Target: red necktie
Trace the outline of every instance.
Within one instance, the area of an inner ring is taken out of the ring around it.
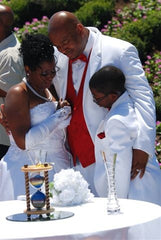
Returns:
[[[76,58],[72,59],[70,59],[70,63],[72,63],[78,60],[80,60],[86,62],[87,62],[87,57],[83,54],[82,54]]]

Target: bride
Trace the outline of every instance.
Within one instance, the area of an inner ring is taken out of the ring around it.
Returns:
[[[56,73],[56,69],[54,55],[54,49],[52,44],[48,38],[41,34],[27,34],[23,40],[20,49],[20,53],[22,56],[26,73],[26,78],[23,79],[22,82],[12,87],[7,94],[5,104],[5,112],[11,134],[9,134],[11,145],[7,153],[2,160],[3,162],[7,164],[7,171],[8,175],[2,179],[2,183],[0,183],[0,195],[2,196],[4,190],[6,196],[6,188],[11,176],[11,182],[13,186],[13,197],[12,194],[12,187],[8,191],[7,198],[16,200],[17,196],[25,194],[24,174],[21,170],[21,167],[26,164],[32,165],[41,156],[47,158],[42,160],[53,164],[53,172],[50,171],[50,180],[52,180],[54,172],[58,172],[63,168],[69,168],[71,156],[65,147],[66,134],[65,129],[70,123],[71,108],[67,101],[57,101],[48,89],[49,89],[52,83],[52,80]]]

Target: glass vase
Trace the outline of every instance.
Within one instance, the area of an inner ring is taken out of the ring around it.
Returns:
[[[104,163],[106,171],[108,183],[108,194],[107,209],[107,213],[110,214],[116,214],[120,212],[120,206],[118,201],[117,196],[115,185],[115,167],[117,154],[115,154],[109,158],[109,161],[107,161],[104,151],[103,154]]]

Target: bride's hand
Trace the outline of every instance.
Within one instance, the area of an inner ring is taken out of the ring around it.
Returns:
[[[62,100],[62,99],[61,97],[58,103],[57,109],[63,108],[65,106],[70,106],[69,102],[66,100]]]
[[[71,117],[71,115],[70,115],[65,119],[60,121],[57,128],[59,129],[63,129],[70,125]]]

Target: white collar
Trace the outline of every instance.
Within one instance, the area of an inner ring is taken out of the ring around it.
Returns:
[[[89,35],[87,43],[85,48],[83,52],[84,53],[87,58],[93,46],[94,42],[94,37],[95,33],[89,29]]]
[[[14,40],[16,44],[17,39],[15,35],[13,33],[10,35],[2,41],[0,43],[0,49],[4,49],[7,45],[7,48],[9,44],[13,43],[11,44],[13,44],[14,47],[14,43],[11,42],[14,42]]]
[[[132,100],[129,95],[127,91],[127,89],[113,104],[111,108],[112,109],[116,108],[118,105],[123,103],[124,102],[132,102]]]

